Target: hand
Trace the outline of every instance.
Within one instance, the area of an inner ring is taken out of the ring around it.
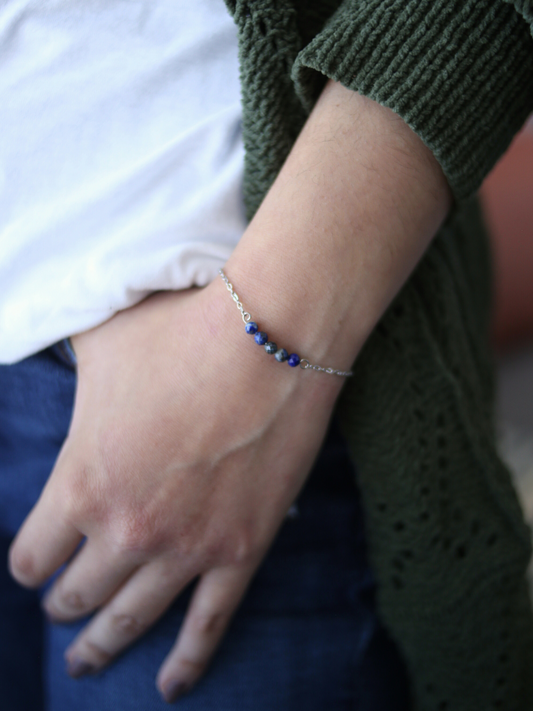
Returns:
[[[177,640],[158,673],[157,686],[168,701],[191,687],[203,673],[253,575],[308,474],[323,441],[333,406],[344,380],[292,368],[270,357],[245,333],[242,318],[220,278],[204,289],[156,294],[96,328],[72,338],[79,364],[75,408],[69,433],[42,495],[20,530],[10,550],[10,570],[17,581],[26,586],[39,586],[68,560],[43,604],[54,621],[71,621],[98,610],[65,653],[71,675],[99,671],[162,616],[182,589],[196,577],[200,577]],[[69,562],[84,536],[85,543]]]

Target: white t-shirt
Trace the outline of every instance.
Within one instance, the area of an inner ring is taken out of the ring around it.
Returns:
[[[12,363],[65,337],[102,323],[118,310],[130,307],[152,291],[204,286],[214,279],[241,237],[246,225],[242,197],[243,150],[236,28],[222,0],[4,0],[0,4],[0,363]]]

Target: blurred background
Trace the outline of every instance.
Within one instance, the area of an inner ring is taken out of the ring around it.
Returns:
[[[484,181],[480,194],[485,219],[491,238],[494,257],[495,283],[495,304],[492,335],[498,368],[498,398],[497,402],[498,436],[500,452],[512,471],[528,522],[533,526],[533,114],[503,157]],[[529,569],[530,588],[533,596],[533,561]]]

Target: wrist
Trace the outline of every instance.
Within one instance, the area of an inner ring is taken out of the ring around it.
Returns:
[[[288,158],[257,213],[223,269],[243,305],[271,341],[315,364],[343,371],[351,370],[358,352],[434,237],[450,206],[450,192],[437,161],[415,133],[390,110],[339,85],[329,84],[318,102]],[[252,356],[255,369],[271,368],[281,373],[286,366],[268,356],[264,366],[260,361],[266,354],[244,330],[243,320],[222,279],[217,276],[210,287],[225,324],[238,324],[244,338],[260,353]],[[299,380],[339,390],[347,378],[300,368]]]
[[[245,309],[261,330],[268,334],[268,340],[311,363],[341,371],[349,371],[360,347],[357,329],[347,325],[352,319],[352,301],[348,292],[340,294],[341,286],[327,279],[324,262],[320,267],[321,273],[313,273],[309,264],[306,270],[298,269],[294,260],[279,259],[279,251],[272,247],[277,238],[272,235],[263,240],[251,238],[249,244],[255,247],[250,250],[240,249],[235,251],[223,269]],[[236,313],[240,317],[240,313],[233,302]]]
[[[243,371],[243,376],[250,378],[251,383],[267,383],[272,392],[280,388],[285,393],[289,390],[292,394],[302,398],[304,392],[311,397],[310,404],[333,404],[345,381],[345,377],[306,370],[298,366],[292,368],[287,361],[279,362],[272,354],[268,354],[263,346],[256,343],[253,335],[246,332],[245,325],[239,309],[223,279],[218,275],[204,290],[204,313],[209,337],[221,343],[226,359]],[[253,280],[248,280],[236,269],[234,278],[223,268],[245,311],[249,312],[261,331],[267,331],[269,341],[274,341],[279,348],[285,348],[289,354],[296,353],[301,357],[311,357],[311,353],[300,348],[298,343],[299,329],[287,320],[287,310],[275,299],[266,297],[263,303],[260,299],[260,291]],[[240,288],[239,281],[242,276],[244,291]]]
[[[224,269],[246,309],[275,343],[321,365],[345,371],[350,370],[360,349],[416,265],[447,214],[451,194],[438,163],[416,134],[388,108],[331,83],[323,94],[282,169]]]

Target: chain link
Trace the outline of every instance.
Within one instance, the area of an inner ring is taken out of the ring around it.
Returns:
[[[222,269],[219,269],[219,273],[225,283],[227,288],[241,313],[242,319],[245,324],[251,320],[251,316],[249,312],[245,311],[243,305],[229,280]],[[312,364],[305,358],[301,358],[299,365],[301,369],[311,369],[329,374],[337,375],[347,377],[354,375],[352,371],[342,371],[329,367],[324,367]]]
[[[301,358],[299,366],[303,369],[312,369],[316,371],[320,371],[329,374],[334,374],[347,377],[353,375],[353,372],[341,371],[334,369],[330,367],[323,367],[318,365],[314,365],[310,363],[306,358]]]
[[[222,269],[219,269],[219,273],[226,284],[227,289],[230,291],[232,297],[240,311],[244,323],[248,323],[251,319],[250,313],[246,312],[243,307],[242,303],[241,303],[237,294],[233,289],[233,287],[228,278],[224,273]]]

